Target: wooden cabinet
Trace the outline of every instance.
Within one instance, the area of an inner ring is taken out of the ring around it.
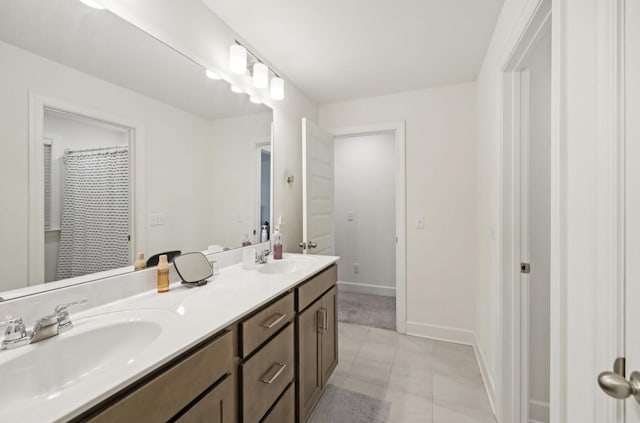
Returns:
[[[315,407],[330,376],[338,362],[337,307],[337,267],[332,265],[266,305],[233,323],[225,330],[178,357],[77,417],[72,421],[111,422],[152,422],[275,423],[305,422]]]
[[[294,326],[289,323],[279,334],[260,349],[249,359],[240,365],[242,385],[242,411],[243,421],[249,423],[258,423],[262,418],[294,379],[295,373],[294,340]]]
[[[267,415],[261,423],[295,423],[295,383],[292,383],[285,391],[281,397]]]
[[[229,404],[233,401],[232,393],[225,395],[221,390],[215,391],[220,386],[228,386],[223,379],[229,379],[233,369],[233,348],[231,331],[215,336],[200,347],[175,360],[158,374],[151,377],[147,380],[134,384],[100,406],[88,416],[81,416],[77,421],[106,422],[121,422],[125,421],[148,422],[174,420],[186,413],[202,399],[213,393],[224,397]],[[225,411],[228,421],[236,420],[234,407],[226,407]]]
[[[200,400],[193,406],[175,420],[176,423],[200,423],[204,422],[213,423],[234,423],[238,420],[236,418],[234,385],[232,379],[232,375],[228,375],[220,383],[216,385]]]
[[[305,283],[298,290],[299,307],[309,304],[304,310],[300,310],[297,320],[298,374],[297,380],[298,390],[297,400],[298,402],[299,422],[305,422],[315,407],[328,380],[338,363],[338,351],[336,266],[334,265]],[[311,295],[316,295],[315,301],[310,303]]]

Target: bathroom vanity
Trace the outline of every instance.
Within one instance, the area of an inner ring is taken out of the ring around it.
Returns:
[[[116,351],[106,360],[96,356],[98,370],[91,368],[88,377],[78,376],[64,386],[52,387],[50,381],[44,381],[47,393],[29,400],[0,404],[0,420],[42,421],[109,422],[135,421],[218,422],[305,422],[319,399],[328,379],[338,363],[337,300],[337,257],[289,255],[282,261],[270,262],[255,269],[245,269],[239,264],[225,268],[205,287],[189,288],[174,283],[170,292],[163,294],[148,292],[71,315],[75,328],[41,343],[0,352],[0,367],[8,366],[39,349],[51,348],[51,359],[57,358],[56,344],[64,345],[76,339],[79,364],[92,357],[80,358],[92,350],[90,346],[86,351],[79,342],[84,339],[92,343],[104,342],[106,347],[126,350],[118,363]],[[115,321],[122,330],[121,346],[106,345],[116,343],[102,331]],[[127,329],[148,321],[150,325],[137,332]],[[139,346],[128,350],[128,345],[137,339]],[[159,332],[155,336],[148,335],[157,327]]]

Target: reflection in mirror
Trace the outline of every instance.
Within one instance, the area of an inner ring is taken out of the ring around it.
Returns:
[[[212,263],[209,262],[205,255],[199,252],[188,253],[183,254],[174,258],[174,262],[175,268],[183,283],[188,284],[204,285],[213,274],[213,270]]]
[[[131,128],[45,108],[44,115],[44,248],[45,282],[70,278],[131,265],[131,245],[130,171],[129,148]]]
[[[2,71],[0,105],[4,123],[0,127],[3,150],[0,160],[0,174],[6,183],[0,185],[2,204],[0,226],[0,296],[11,297],[93,279],[89,276],[40,285],[47,281],[116,268],[118,272],[132,271],[133,254],[142,252],[147,256],[170,250],[201,251],[210,246],[221,249],[239,247],[245,233],[253,243],[259,240],[260,228],[270,214],[270,165],[256,165],[256,145],[263,145],[270,150],[272,113],[267,107],[250,103],[248,95],[232,93],[225,82],[206,78],[205,68],[106,10],[95,10],[73,0],[0,0],[0,67]],[[110,189],[91,179],[102,166],[93,160],[119,156],[114,174],[119,186],[114,197],[103,197]],[[78,171],[78,180],[101,193],[97,199],[81,192],[71,176]],[[98,247],[88,247],[75,239],[84,231],[84,238],[98,238]],[[74,169],[75,161],[88,161],[81,171]],[[8,295],[8,290],[31,287]],[[96,204],[109,205],[95,212]],[[77,252],[99,251],[91,256]],[[105,236],[112,231],[117,241]],[[96,278],[115,273],[96,273]]]

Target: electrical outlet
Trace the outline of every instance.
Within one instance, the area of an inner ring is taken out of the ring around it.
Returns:
[[[354,220],[354,215],[353,211],[348,211],[347,214],[347,221],[351,222],[352,221]]]
[[[416,229],[424,229],[425,227],[425,216],[423,215],[416,215],[415,218],[415,225]]]

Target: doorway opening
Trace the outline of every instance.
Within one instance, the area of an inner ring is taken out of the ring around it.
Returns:
[[[146,244],[146,195],[138,195],[146,191],[145,126],[86,106],[29,93],[29,234],[28,238],[29,266],[28,282],[30,286],[69,278],[74,283],[129,272],[135,251],[144,251]],[[61,259],[65,260],[64,272],[58,272]]]
[[[341,264],[338,268],[339,306],[339,321],[392,330],[396,329],[396,282],[395,261],[396,251],[394,157],[395,139],[392,130],[378,133],[358,134],[336,137],[334,141],[334,208],[335,254],[341,257]]]
[[[44,193],[45,283],[132,265],[131,207],[130,146],[133,129],[95,119],[53,109],[46,108],[44,112]]]
[[[551,16],[550,2],[542,2],[504,68],[504,92],[503,195],[502,230],[504,234],[502,242],[502,361],[501,420],[522,423],[546,423],[550,422],[551,334],[551,185],[552,49]]]

